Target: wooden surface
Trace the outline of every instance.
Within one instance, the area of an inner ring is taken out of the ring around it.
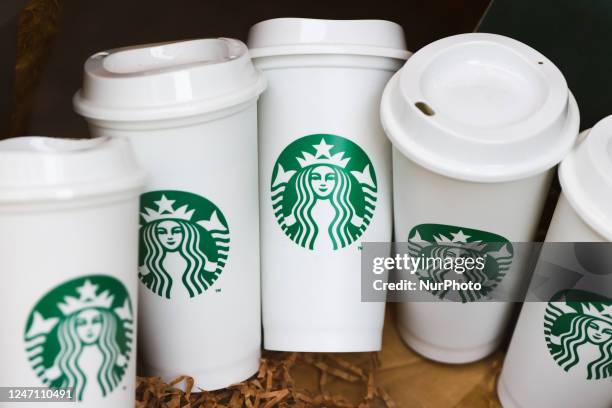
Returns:
[[[612,74],[612,54],[609,47],[612,41],[612,0],[494,0],[479,29],[482,32],[490,32],[509,36],[525,43],[538,50],[559,67],[567,80],[570,89],[576,98],[580,108],[581,130],[587,129],[606,116],[612,114]]]
[[[245,382],[215,392],[199,392],[187,374],[165,384],[160,378],[137,378],[137,408],[157,407],[162,408],[239,408],[243,407],[254,408],[400,408],[501,408],[494,389],[505,353],[501,350],[478,362],[461,365],[445,365],[426,360],[413,352],[403,344],[394,325],[392,313],[387,312],[382,351],[377,353],[288,353],[264,351],[259,372]],[[188,393],[171,387],[181,382]]]
[[[385,324],[382,351],[378,353],[379,366],[375,373],[375,384],[386,391],[398,407],[413,408],[487,408],[500,407],[495,391],[496,381],[505,355],[502,350],[485,359],[471,364],[455,365],[441,364],[425,359],[408,348],[402,341],[395,326],[393,314],[388,310]],[[340,380],[330,382],[327,389],[338,394],[359,396],[359,388]],[[369,353],[350,353],[341,356],[357,365],[364,366],[367,362]],[[297,385],[312,389],[317,380],[314,372],[304,376],[296,376]],[[389,304],[387,309],[391,309],[393,305]]]
[[[379,354],[380,366],[377,371],[377,384],[387,391],[390,395],[400,406],[410,408],[441,408],[452,407],[471,408],[500,407],[495,390],[496,380],[502,364],[504,355],[503,351],[498,351],[490,357],[475,363],[459,365],[450,365],[437,363],[423,358],[405,346],[399,336],[391,314],[387,313],[386,322],[383,339],[383,349]],[[394,306],[389,304],[388,309]]]

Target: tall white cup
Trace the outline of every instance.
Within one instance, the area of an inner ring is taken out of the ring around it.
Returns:
[[[121,136],[130,140],[140,164],[151,174],[141,199],[140,218],[140,256],[138,272],[140,279],[140,374],[159,375],[167,379],[182,374],[193,375],[197,387],[209,390],[221,388],[246,379],[258,369],[261,345],[257,157],[257,98],[265,87],[265,79],[252,65],[245,44],[233,39],[206,39],[126,48],[94,54],[85,64],[83,89],[75,96],[75,109],[86,118],[93,134]]]
[[[21,137],[0,141],[0,231],[0,266],[4,274],[4,282],[0,287],[0,316],[3,326],[0,342],[0,384],[4,387],[71,387],[72,397],[89,408],[133,407],[135,398],[137,280],[134,270],[137,262],[138,200],[144,181],[143,173],[138,169],[128,144],[123,140],[104,138],[77,140],[54,139],[42,137]],[[11,406],[38,407],[42,402],[18,403],[0,402],[0,407]],[[73,407],[75,402],[52,403],[56,407]]]
[[[360,298],[360,241],[389,241],[391,237],[391,183],[390,146],[383,133],[379,119],[379,104],[384,85],[409,55],[405,48],[403,29],[395,23],[376,20],[347,21],[283,18],[261,22],[252,27],[249,36],[249,44],[256,66],[265,72],[270,85],[259,101],[261,235],[262,239],[262,282],[264,345],[266,349],[316,352],[340,352],[376,350],[380,349],[384,310],[384,303],[361,303]]]
[[[579,115],[577,106],[560,71],[545,56],[517,41],[493,34],[463,34],[439,40],[419,50],[389,82],[382,98],[381,115],[384,128],[393,145],[394,205],[394,229],[396,242],[407,242],[419,251],[465,244],[496,243],[481,250],[492,260],[492,272],[482,284],[493,290],[503,286],[504,293],[512,293],[524,283],[524,262],[513,262],[513,242],[533,240],[555,166],[572,147],[578,131]],[[450,363],[470,362],[486,356],[498,346],[512,311],[512,304],[501,302],[471,303],[476,297],[468,298],[466,303],[442,301],[431,292],[430,301],[399,303],[398,325],[403,341],[427,358]]]
[[[526,302],[523,307],[510,345],[498,383],[498,395],[505,408],[575,407],[606,408],[612,406],[612,298],[610,277],[590,276],[598,281],[599,292],[590,292],[589,299],[598,294],[609,301],[597,302],[571,302],[567,296],[547,303],[537,302]],[[546,242],[612,242],[612,130],[612,115],[596,124],[591,131],[582,134],[577,145],[560,166],[559,176],[563,190],[546,237]],[[585,275],[581,280],[585,281],[590,277]],[[602,262],[596,258],[590,262]],[[612,265],[606,264],[608,271]]]

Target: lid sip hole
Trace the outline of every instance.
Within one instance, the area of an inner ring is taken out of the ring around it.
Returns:
[[[421,112],[427,116],[433,116],[435,115],[435,111],[426,103],[421,101],[415,103],[415,105]]]

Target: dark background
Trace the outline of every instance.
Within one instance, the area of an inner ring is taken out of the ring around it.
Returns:
[[[302,1],[291,1],[153,0],[63,0],[58,30],[49,46],[35,91],[32,110],[24,132],[34,135],[65,137],[87,137],[87,129],[83,120],[72,112],[72,96],[80,88],[83,62],[92,54],[106,49],[138,44],[203,37],[232,37],[246,41],[249,27],[262,20],[278,17],[302,17],[340,19],[386,19],[402,24],[409,49],[414,51],[434,40],[457,33],[473,31],[488,4],[489,0],[415,0],[393,1],[384,0]]]
[[[2,56],[0,60],[0,137],[7,134],[9,118],[10,108],[12,101],[12,86],[17,44],[17,16],[22,8],[26,4],[26,0],[0,0],[0,55]]]
[[[489,10],[478,31],[496,33],[508,36],[523,42],[538,50],[556,64],[563,73],[570,88],[577,100],[580,110],[582,130],[590,128],[600,120],[612,113],[612,0],[495,0]]]
[[[0,136],[31,134],[61,137],[88,137],[85,122],[72,112],[72,96],[80,88],[83,62],[92,54],[106,49],[138,44],[203,37],[234,37],[245,41],[250,26],[259,21],[277,17],[302,17],[340,19],[387,19],[401,24],[405,31],[408,47],[412,52],[435,40],[451,35],[475,30],[502,34],[518,39],[543,53],[561,69],[580,105],[582,130],[588,128],[612,112],[612,0],[494,0],[489,8],[489,0],[406,0],[402,1],[378,0],[342,0],[295,2],[286,1],[156,0],[29,0],[30,7],[35,4],[30,20],[37,21],[35,11],[45,2],[59,7],[56,33],[46,45],[37,66],[24,74],[31,83],[20,93],[13,94],[10,88],[14,63],[17,19],[16,15],[27,0],[0,0]],[[11,96],[15,106],[23,101],[23,106],[13,107],[12,128],[8,131]],[[37,23],[45,24],[44,14]],[[23,74],[17,82],[24,81]]]

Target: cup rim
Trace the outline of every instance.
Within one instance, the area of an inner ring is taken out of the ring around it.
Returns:
[[[318,55],[322,56],[333,55],[362,56],[371,57],[382,57],[403,60],[407,60],[412,54],[410,51],[391,48],[340,44],[328,44],[322,45],[304,44],[298,45],[284,45],[249,49],[250,54],[253,59],[259,59],[269,57],[273,57],[307,55]]]
[[[27,155],[68,155],[77,154],[91,150],[101,146],[111,139],[107,136],[103,136],[92,138],[77,138],[71,139],[32,135],[30,136],[24,136],[7,138],[0,141],[0,160],[3,153],[16,155],[20,154]]]

